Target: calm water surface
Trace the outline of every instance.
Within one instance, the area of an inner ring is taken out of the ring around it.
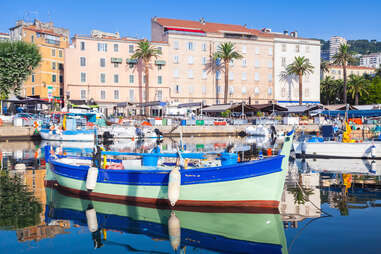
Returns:
[[[16,143],[0,143],[1,158],[0,207],[0,248],[2,253],[86,253],[95,252],[99,253],[381,253],[381,166],[381,162],[354,160],[295,160],[291,162],[280,207],[280,214],[267,214],[260,211],[252,214],[242,213],[207,213],[191,211],[172,211],[86,200],[60,192],[53,188],[44,186],[44,179],[46,172],[44,156],[36,152],[39,144],[18,142]],[[261,150],[260,145],[253,147],[257,140],[218,137],[220,138],[193,138],[183,139],[187,151],[222,151],[232,144],[236,150],[247,150],[242,158],[247,158]],[[155,142],[122,142],[111,145],[112,149],[122,151],[147,151],[154,146]],[[165,140],[160,146],[163,151],[169,151],[176,148],[177,140]],[[78,145],[67,144],[63,147],[69,152],[78,151]],[[80,150],[86,152],[86,145],[81,145]],[[25,170],[21,167],[15,164],[26,164]]]

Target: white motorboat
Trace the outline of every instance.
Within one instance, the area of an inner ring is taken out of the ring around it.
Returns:
[[[39,132],[40,135],[42,140],[61,141],[73,141],[78,142],[76,141],[87,142],[93,142],[95,137],[95,133],[96,133],[95,129],[90,129],[68,130],[64,130],[56,129],[52,130],[48,129],[43,129],[42,127]]]
[[[294,146],[295,154],[300,156],[322,158],[347,158],[370,159],[381,159],[381,142],[371,142],[349,143],[337,142],[333,141],[313,142],[304,142],[295,143]]]
[[[152,127],[144,127],[140,128],[132,126],[114,125],[111,126],[103,127],[99,129],[99,134],[106,138],[111,139],[124,139],[143,138],[156,138],[159,136],[158,135]]]

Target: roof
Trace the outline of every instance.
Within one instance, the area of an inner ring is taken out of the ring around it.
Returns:
[[[270,104],[254,104],[249,106],[258,111],[264,112],[281,111],[287,111],[288,109],[279,105],[275,104],[274,104],[268,103]]]
[[[252,35],[260,37],[277,38],[300,39],[304,39],[297,37],[293,37],[289,35],[279,34],[281,33],[264,32],[260,30],[247,28],[246,25],[222,24],[223,23],[204,22],[196,21],[165,18],[154,18],[153,20],[164,27],[173,29],[174,30],[183,29],[187,29],[191,32],[212,33],[238,33]]]
[[[61,37],[61,36],[65,36],[66,35],[56,33],[51,30],[39,29],[36,28],[32,26],[26,26],[22,28],[24,29],[34,31],[40,33],[48,34],[51,35]]]
[[[287,106],[286,108],[288,109],[287,113],[303,113],[314,110],[320,108],[320,105],[293,105],[291,106]]]
[[[108,36],[98,37],[94,37],[87,35],[80,35],[76,34],[71,38],[74,39],[74,38],[81,39],[98,40],[108,40],[117,41],[134,42],[139,42],[143,40],[144,39],[137,39],[139,38],[134,39],[130,37],[115,38],[115,37]],[[158,44],[168,44],[168,42],[164,41],[151,41],[151,43]]]
[[[9,35],[8,33],[4,33],[0,32],[0,35],[10,36]]]
[[[335,104],[333,105],[324,105],[324,108],[328,110],[346,110],[346,105],[344,104]],[[356,107],[349,105],[349,108],[347,109],[352,110],[356,110],[357,108],[356,109],[357,105]]]
[[[355,105],[355,108],[359,110],[366,110],[381,109],[381,104],[372,104],[370,105]]]
[[[202,108],[202,111],[206,113],[221,113],[227,111],[225,110],[237,111],[241,112],[242,110],[242,103],[237,103],[235,104],[219,104],[206,107]],[[246,112],[250,112],[255,111],[252,107],[246,104],[243,104],[244,110]]]
[[[347,65],[347,69],[362,70],[376,70],[376,68],[361,66],[359,66]],[[328,68],[342,68],[342,66],[338,65],[328,65]]]

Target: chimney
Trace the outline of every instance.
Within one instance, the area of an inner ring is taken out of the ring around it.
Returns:
[[[151,19],[156,22],[157,20],[157,16],[155,16]]]
[[[284,30],[283,34],[286,35],[288,35],[288,31],[286,30]]]
[[[246,28],[247,28],[247,24],[244,24],[243,27]]]
[[[297,31],[293,31],[292,34],[293,37],[296,38],[298,37],[298,32]]]
[[[200,22],[202,25],[206,25],[204,24],[206,23],[204,18],[202,18],[204,17],[200,18]]]

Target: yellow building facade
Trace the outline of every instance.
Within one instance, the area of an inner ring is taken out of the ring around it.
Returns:
[[[34,69],[32,74],[24,83],[21,92],[21,96],[29,96],[38,97],[42,99],[50,99],[54,98],[58,99],[63,97],[64,75],[64,49],[68,47],[69,43],[69,31],[66,29],[54,27],[52,22],[44,23],[36,20],[32,23],[27,23],[23,21],[18,21],[15,27],[10,29],[10,37],[12,41],[20,40],[35,44],[39,49],[42,58],[39,66]]]

